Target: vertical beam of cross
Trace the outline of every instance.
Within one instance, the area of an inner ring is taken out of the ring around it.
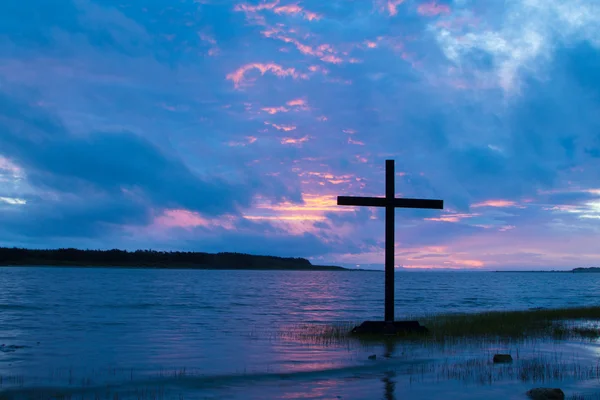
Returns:
[[[394,204],[395,192],[395,171],[394,160],[386,160],[386,195],[385,218],[385,313],[385,322],[394,321],[395,287],[394,273],[395,263],[395,231],[394,227],[395,217],[395,208]]]
[[[443,200],[399,198],[395,198],[395,173],[394,160],[386,160],[386,184],[385,197],[366,197],[338,196],[337,205],[358,206],[385,207],[385,303],[384,316],[386,322],[394,322],[395,284],[394,278],[395,266],[395,232],[394,228],[395,216],[395,208],[412,208],[435,209],[443,209]]]

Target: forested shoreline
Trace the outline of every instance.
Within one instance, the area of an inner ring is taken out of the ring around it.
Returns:
[[[0,248],[0,266],[66,266],[89,267],[95,266],[110,267],[180,268],[199,269],[242,269],[323,270],[349,270],[341,267],[313,265],[309,260],[302,258],[281,257],[254,255],[239,253],[218,253],[142,250],[130,251],[114,249],[110,250],[83,250],[71,248],[47,249]]]

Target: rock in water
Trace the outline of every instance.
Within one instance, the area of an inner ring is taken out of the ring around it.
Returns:
[[[564,392],[559,388],[535,388],[530,390],[526,393],[531,399],[536,400],[564,400],[565,396]]]
[[[493,362],[496,363],[509,363],[513,361],[513,360],[510,354],[495,354],[493,357]]]

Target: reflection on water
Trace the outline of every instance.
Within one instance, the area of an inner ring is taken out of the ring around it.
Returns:
[[[218,271],[75,268],[0,268],[0,344],[26,346],[0,352],[0,376],[4,377],[0,391],[12,385],[33,385],[82,386],[85,381],[88,388],[107,384],[144,382],[175,376],[177,388],[187,384],[210,395],[238,398],[236,387],[259,386],[270,393],[269,398],[311,398],[378,398],[402,398],[410,386],[405,378],[408,366],[433,358],[431,349],[398,349],[392,342],[379,346],[353,346],[302,341],[293,331],[297,325],[380,319],[383,311],[383,274],[351,272]],[[403,315],[456,311],[469,311],[594,304],[600,303],[600,274],[397,273],[396,291],[397,310]],[[378,354],[375,362],[367,358],[373,353]]]
[[[385,376],[382,380],[384,384],[384,394],[383,399],[386,400],[394,400],[396,399],[395,392],[395,386],[396,384],[394,378],[396,374],[392,371],[385,372]]]

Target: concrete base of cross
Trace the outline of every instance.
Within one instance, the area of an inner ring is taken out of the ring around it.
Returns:
[[[361,335],[382,335],[415,334],[425,334],[429,332],[427,328],[421,325],[416,321],[365,321],[360,325],[353,328],[351,332],[352,334]]]

